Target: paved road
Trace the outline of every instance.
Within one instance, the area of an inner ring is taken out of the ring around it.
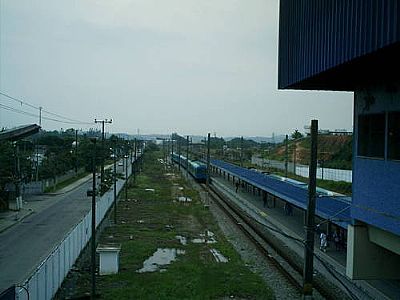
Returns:
[[[75,224],[77,224],[90,209],[91,205],[91,198],[86,196],[86,191],[91,184],[91,180],[64,194],[52,196],[42,196],[42,201],[46,202],[50,200],[51,204],[41,211],[33,214],[4,232],[0,233],[0,292],[7,288],[13,284],[18,283],[25,279],[64,237]]]

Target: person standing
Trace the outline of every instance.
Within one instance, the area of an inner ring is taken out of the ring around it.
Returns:
[[[268,207],[267,198],[267,192],[263,191],[263,207]]]
[[[333,238],[335,246],[336,251],[339,251],[340,249],[340,242],[339,235],[337,231],[335,231],[333,235]]]
[[[321,251],[326,252],[327,244],[327,237],[325,233],[323,232],[321,232],[320,237],[320,249]]]
[[[235,192],[237,193],[239,188],[239,184],[240,186],[239,181],[235,181],[237,182],[235,184],[236,188]]]

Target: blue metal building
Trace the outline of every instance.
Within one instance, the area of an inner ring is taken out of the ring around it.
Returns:
[[[279,53],[279,88],[286,89],[354,91],[354,132],[353,155],[353,194],[351,216],[353,220],[348,229],[348,243],[347,274],[352,278],[400,278],[400,258],[400,1],[396,0],[280,0]]]

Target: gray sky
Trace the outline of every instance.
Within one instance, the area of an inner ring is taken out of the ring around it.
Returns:
[[[109,131],[135,133],[139,127],[141,133],[159,133],[204,134],[210,132],[225,136],[246,135],[269,136],[273,133],[289,133],[297,128],[301,130],[313,118],[320,119],[320,128],[352,128],[352,93],[283,91],[277,89],[278,0],[40,0],[0,0],[0,91],[66,117],[90,122],[95,118],[113,118],[114,124],[107,127]],[[9,127],[39,121],[35,118],[0,109],[0,125]],[[45,130],[75,127],[88,129],[88,125],[71,125],[44,120],[42,124]],[[0,96],[0,104],[38,114],[35,110]]]

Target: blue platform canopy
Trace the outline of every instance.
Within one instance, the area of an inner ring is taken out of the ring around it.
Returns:
[[[211,165],[232,175],[283,200],[287,201],[295,206],[305,210],[307,208],[308,192],[304,186],[298,185],[280,180],[269,175],[258,172],[254,170],[243,168],[239,166],[219,160],[211,159]],[[350,222],[350,214],[351,198],[344,196],[329,196],[317,193],[316,206],[316,215],[321,218],[329,220],[332,222],[345,229]]]

